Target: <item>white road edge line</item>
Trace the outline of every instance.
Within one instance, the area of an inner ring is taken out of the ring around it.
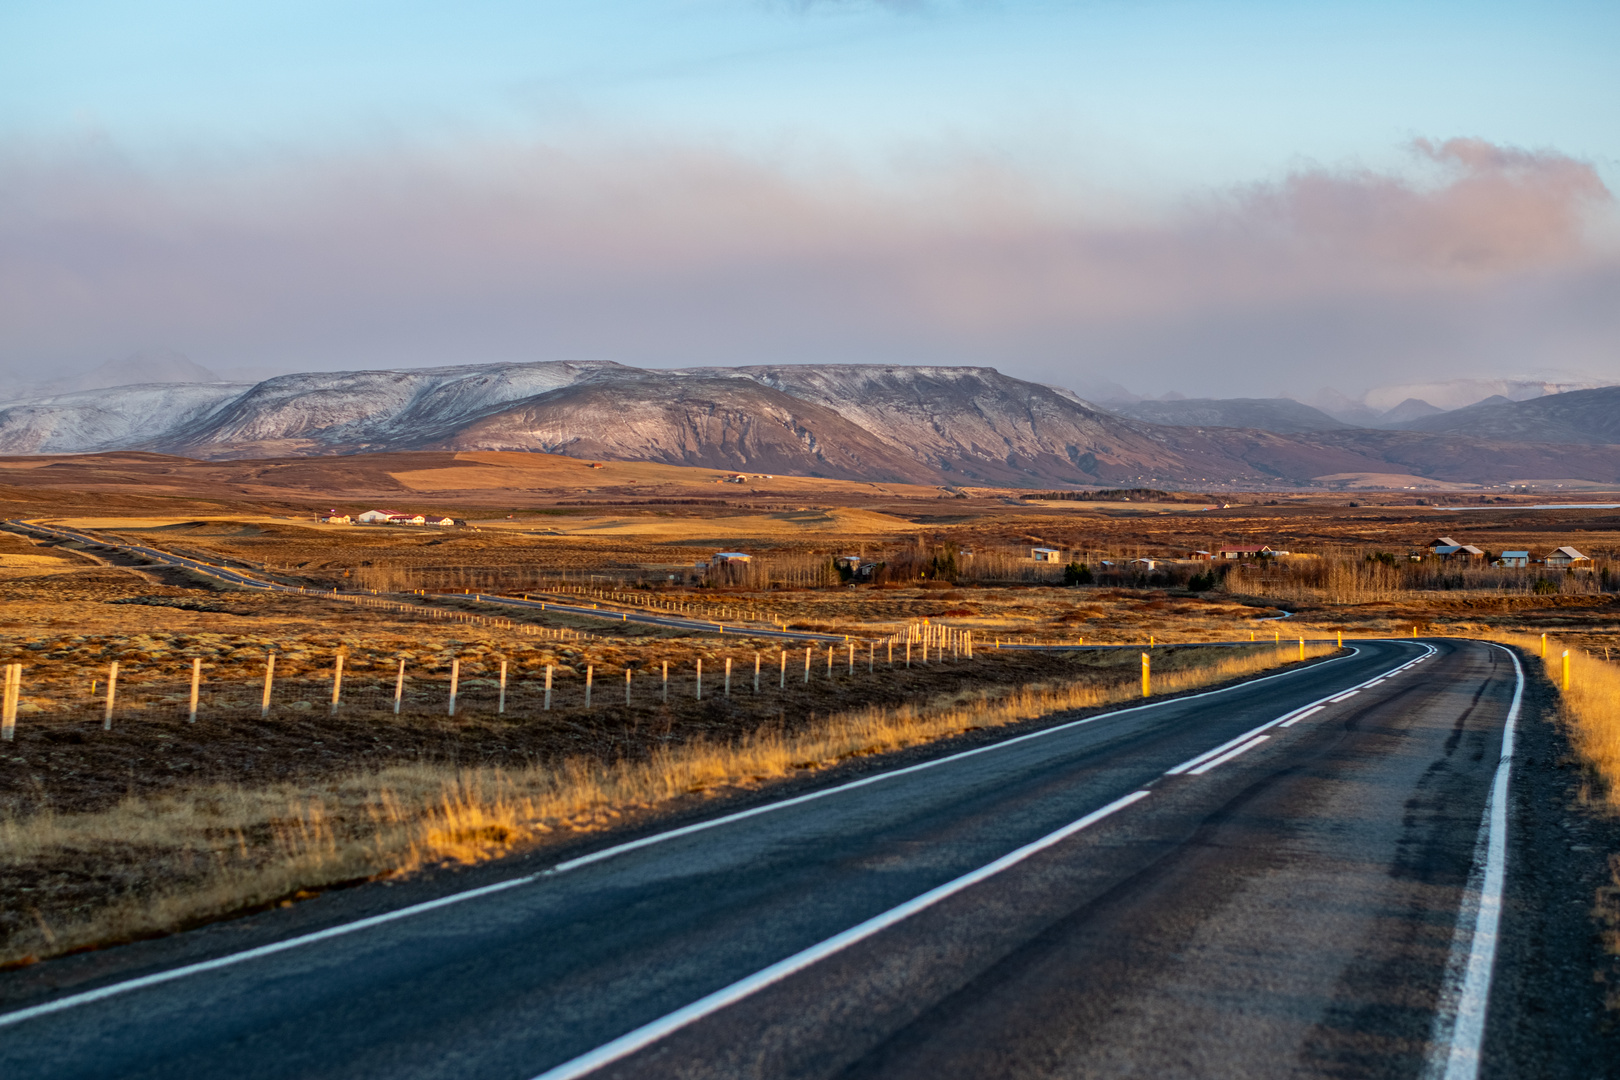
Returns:
[[[1308,669],[1297,668],[1215,690],[1171,698],[1096,715],[903,768],[890,770],[868,777],[789,799],[783,800],[630,841],[557,864],[543,873],[551,874],[564,872],[654,844],[865,786],[1069,730],[1081,726],[1143,710],[1229,692],[1241,686],[1250,686]],[[1330,663],[1351,658],[1360,652],[1352,647],[1348,655],[1324,662]],[[1217,753],[1248,736],[1244,736],[1209,753]],[[1188,764],[1196,764],[1205,758],[1201,756]]]
[[[1190,770],[1189,775],[1202,775],[1226,762],[1231,760],[1268,740],[1270,736],[1260,735],[1216,758]]]
[[[27,1008],[0,1015],[0,1027],[6,1026],[107,998],[115,995],[217,969],[340,936],[463,901],[483,896],[537,880],[538,875],[527,875],[333,927],[240,952],[163,971],[60,998]]]
[[[573,1080],[634,1053],[695,1022],[788,977],[1026,859],[1149,795],[1149,791],[1139,790],[1110,803],[1037,840],[810,947],[594,1049],[539,1074],[534,1080]]]
[[[1295,668],[1213,690],[1166,699],[1085,718],[900,769],[891,770],[848,783],[648,836],[558,864],[547,870],[319,931],[268,945],[97,988],[0,1015],[0,1027],[104,999],[114,995],[236,964],[356,931],[537,880],[647,846],[865,786],[1125,714],[1229,692],[1354,657],[1360,650],[1351,646],[1347,654],[1308,668]]]
[[[1502,911],[1505,876],[1508,794],[1515,735],[1525,684],[1523,666],[1514,651],[1490,643],[1508,653],[1514,664],[1516,685],[1503,730],[1502,747],[1490,795],[1482,816],[1468,892],[1472,893],[1478,880],[1477,905],[1471,927],[1468,923],[1469,904],[1466,900],[1453,943],[1447,981],[1461,984],[1442,987],[1442,1007],[1454,993],[1457,1006],[1448,1036],[1444,1030],[1449,1019],[1444,1007],[1437,1013],[1430,1059],[1424,1076],[1452,1080],[1476,1080],[1478,1075]]]

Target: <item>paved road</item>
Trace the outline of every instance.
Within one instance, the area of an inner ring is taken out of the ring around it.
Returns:
[[[450,597],[500,607],[551,611],[615,623],[630,623],[702,633],[727,634],[758,638],[833,643],[849,642],[846,635],[764,628],[754,624],[734,624],[648,612],[629,608],[605,608],[591,605],[484,594]],[[6,527],[44,537],[119,550],[159,564],[189,569],[238,586],[273,591],[326,595],[324,591],[289,585],[256,577],[241,571],[147,546],[110,540],[88,533],[17,520],[4,521]],[[1044,645],[1004,643],[997,647],[1009,650],[1060,651],[1088,651],[1141,648],[1137,645]],[[1237,646],[1254,642],[1197,642],[1202,645]],[[979,651],[990,647],[980,642]],[[376,595],[369,592],[354,595]]]
[[[0,1075],[8,1077],[571,1077],[1415,1077],[1456,1035],[1464,1068],[1490,973],[1491,885],[1503,828],[1481,829],[1493,782],[1502,803],[1504,727],[1518,683],[1510,654],[1479,642],[1358,642],[1353,655],[1217,691],[1105,714],[632,842],[484,889],[203,965],[0,1015]],[[1478,939],[1469,873],[1482,867],[1486,917]]]
[[[850,639],[843,635],[781,630],[662,615],[628,609],[604,609],[585,604],[574,604],[478,594],[453,598],[498,606],[553,611],[611,622],[624,622],[697,632],[792,640],[841,643]],[[288,585],[254,576],[238,570],[143,545],[110,540],[89,533],[9,519],[2,524],[15,530],[43,537],[112,549],[139,556],[157,564],[189,569],[235,585],[269,591],[327,595],[324,591]],[[354,595],[375,595],[368,592]]]

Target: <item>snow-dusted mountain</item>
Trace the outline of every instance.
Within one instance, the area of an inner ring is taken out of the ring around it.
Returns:
[[[210,382],[144,384],[48,396],[0,408],[0,454],[61,454],[125,449],[145,444],[167,432],[190,423],[202,424],[251,388],[246,385]]]
[[[650,370],[602,362],[556,362],[285,375],[254,384],[148,384],[62,394],[0,408],[0,453],[32,455],[139,449],[202,458],[255,458],[420,449],[519,450],[850,479],[1019,486],[1102,483],[1246,486],[1389,473],[1475,482],[1542,477],[1612,478],[1620,473],[1620,448],[1486,443],[1475,437],[1355,428],[1277,432],[1254,420],[1280,414],[1278,403],[1154,403],[1154,408],[1188,414],[1180,424],[1131,418],[1104,411],[1068,391],[1012,378],[991,368],[882,365],[798,365]],[[1252,428],[1209,423],[1242,417]]]

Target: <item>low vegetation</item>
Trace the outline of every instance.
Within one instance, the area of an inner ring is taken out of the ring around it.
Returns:
[[[654,813],[681,803],[955,735],[1134,700],[1141,695],[1136,652],[1092,654],[1083,672],[1061,680],[959,691],[899,705],[856,707],[793,729],[767,723],[727,739],[693,738],[637,758],[574,757],[512,770],[422,761],[271,785],[192,784],[125,798],[107,809],[81,813],[40,812],[0,819],[0,885],[22,902],[4,916],[3,962],[20,963],[74,949],[164,932],[245,908],[295,901],[302,894],[341,882],[404,873],[428,864],[479,861],[549,838],[610,825],[627,815]],[[1160,649],[1153,684],[1158,695],[1238,678],[1298,660],[1298,647]],[[1311,646],[1306,655],[1324,656],[1332,647]]]

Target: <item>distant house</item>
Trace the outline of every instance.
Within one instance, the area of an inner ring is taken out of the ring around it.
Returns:
[[[1042,547],[1034,547],[1032,551],[1032,559],[1037,562],[1046,563],[1058,563],[1062,561],[1062,552],[1058,549]]]
[[[1217,552],[1215,557],[1221,559],[1237,559],[1269,557],[1275,553],[1273,549],[1264,545],[1240,545],[1223,547]]]
[[[1461,546],[1457,541],[1449,537],[1442,536],[1433,540],[1427,545],[1433,554],[1441,554],[1441,548],[1455,549]]]
[[[861,555],[846,555],[838,556],[835,560],[836,565],[853,570],[857,570],[862,565],[863,561]]]
[[[1448,560],[1460,560],[1465,561],[1483,558],[1485,554],[1481,549],[1471,545],[1436,545],[1431,549],[1437,557]]]
[[[1514,550],[1512,551],[1503,551],[1496,564],[1498,566],[1520,568],[1528,566],[1531,560],[1531,553],[1527,550]]]
[[[736,552],[720,552],[714,554],[709,561],[711,566],[720,566],[735,563],[741,563],[745,564],[751,562],[752,556],[746,553]]]
[[[384,524],[392,521],[399,516],[397,512],[386,510],[370,510],[359,514],[356,520],[363,524]]]
[[[1212,553],[1206,550],[1198,550],[1191,553],[1191,559],[1202,561],[1210,561],[1212,558]]]
[[[1130,565],[1140,567],[1148,571],[1155,570],[1160,560],[1148,557],[1143,557],[1130,560]]]
[[[319,520],[324,523],[337,524],[353,524],[351,516],[344,514],[340,514],[334,511],[326,515],[322,515]]]
[[[389,520],[390,524],[419,526],[423,526],[427,523],[427,519],[423,515],[395,514]]]
[[[1592,560],[1571,546],[1561,546],[1547,556],[1544,561],[1548,567],[1569,568],[1591,565]]]
[[[448,517],[441,517],[439,518],[431,518],[427,520],[427,524],[440,527],[454,527],[457,523],[456,519]]]

